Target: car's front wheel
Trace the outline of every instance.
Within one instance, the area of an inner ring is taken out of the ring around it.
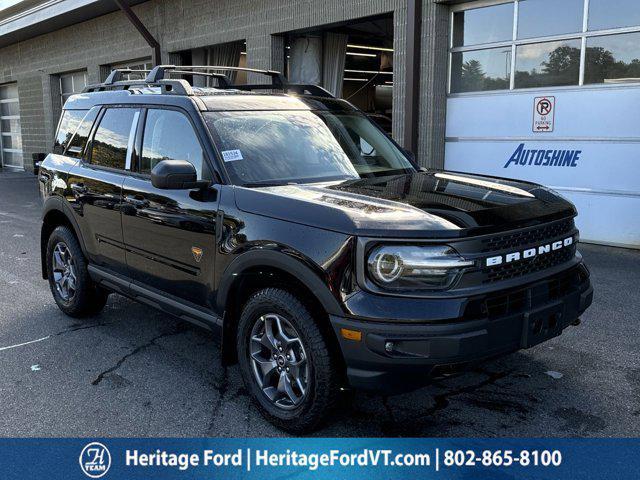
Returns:
[[[338,400],[340,389],[340,369],[338,360],[332,352],[326,337],[307,307],[295,296],[287,291],[268,287],[253,294],[243,308],[239,324],[237,342],[240,367],[246,387],[251,392],[264,416],[279,428],[296,433],[306,432],[315,428],[324,420]]]

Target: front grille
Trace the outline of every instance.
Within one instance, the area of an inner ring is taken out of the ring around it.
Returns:
[[[567,247],[531,258],[511,263],[506,263],[501,265],[483,268],[482,270],[483,278],[482,283],[485,284],[516,278],[560,265],[573,259],[576,253],[576,246],[573,244]]]
[[[482,253],[488,252],[492,252],[509,249],[513,249],[547,241],[552,238],[560,237],[573,231],[574,227],[574,223],[573,219],[566,219],[530,229],[509,233],[503,235],[493,236],[482,241]]]
[[[483,298],[471,300],[465,310],[464,318],[468,320],[482,318],[494,319],[523,312],[527,309],[534,309],[549,302],[560,298],[576,290],[581,283],[589,276],[581,265],[559,274],[532,285],[504,292],[497,292]]]

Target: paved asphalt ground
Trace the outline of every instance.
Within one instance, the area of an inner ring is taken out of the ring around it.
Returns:
[[[36,180],[32,175],[0,173],[0,436],[284,436],[258,414],[241,383],[237,367],[221,368],[216,344],[210,334],[121,297],[112,295],[106,309],[95,318],[81,322],[64,316],[54,304],[47,284],[40,276],[39,244],[40,210]],[[640,251],[581,245],[581,249],[592,270],[596,299],[580,327],[570,327],[563,335],[538,347],[478,366],[476,370],[405,395],[386,397],[356,393],[351,409],[346,409],[316,435],[320,436],[640,436]]]

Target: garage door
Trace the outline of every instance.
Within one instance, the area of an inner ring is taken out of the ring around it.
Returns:
[[[578,207],[577,223],[584,241],[640,248],[640,126],[638,114],[640,103],[640,13],[637,0],[565,0],[517,0],[513,2],[474,2],[452,7],[451,22],[449,95],[447,102],[447,119],[445,168],[527,180],[551,187],[570,199]]]
[[[16,84],[0,85],[0,157],[1,167],[23,169],[22,145],[19,110],[18,91]]]

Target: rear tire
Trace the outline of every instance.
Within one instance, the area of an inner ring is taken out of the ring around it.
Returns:
[[[238,327],[237,348],[240,367],[245,386],[252,394],[260,411],[271,423],[288,432],[299,434],[314,430],[325,419],[335,406],[340,397],[341,373],[339,360],[334,356],[326,338],[308,309],[297,297],[287,291],[275,288],[267,288],[253,294],[243,308]]]
[[[85,317],[95,315],[103,309],[107,301],[109,293],[95,284],[91,279],[88,272],[86,260],[76,237],[72,231],[66,226],[59,226],[51,234],[47,242],[46,259],[47,271],[50,288],[57,305],[64,313],[72,317]]]

